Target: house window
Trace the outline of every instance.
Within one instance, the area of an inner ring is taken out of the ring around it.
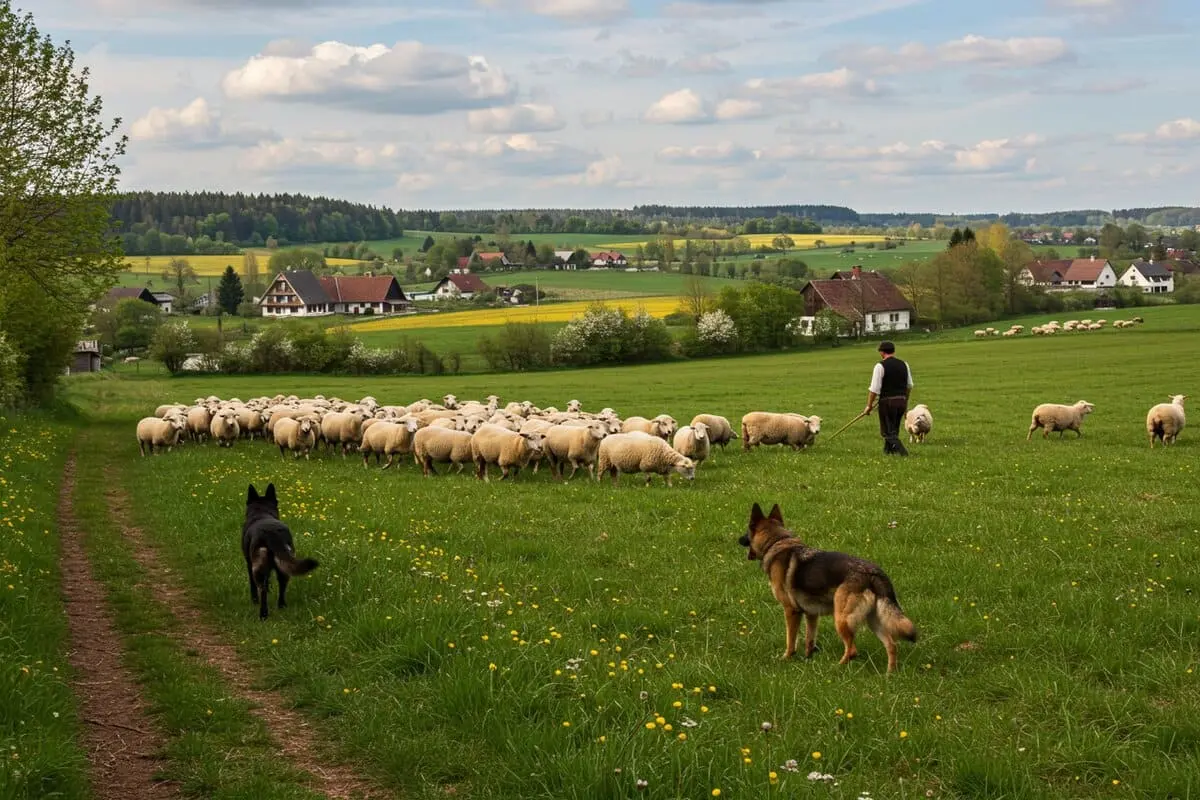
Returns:
[[[889,314],[889,321],[895,323],[900,322],[900,315],[897,311]]]

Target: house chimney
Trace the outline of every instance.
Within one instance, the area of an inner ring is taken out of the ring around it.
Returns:
[[[852,275],[852,279],[858,279],[861,275],[861,266],[856,265],[851,268]]]
[[[1094,254],[1090,256],[1090,261],[1093,262],[1095,261],[1095,256]]]

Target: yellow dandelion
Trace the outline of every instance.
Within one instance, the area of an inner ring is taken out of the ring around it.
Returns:
[[[681,701],[674,701],[672,705],[674,709],[675,708],[678,709],[682,707],[682,705]]]
[[[490,671],[495,671],[499,668],[497,666],[494,662],[490,662],[488,667]]]
[[[702,705],[700,708],[700,712],[703,713],[708,713],[709,709],[707,706]]]
[[[563,721],[561,726],[565,728],[570,727],[571,723],[568,721]]]
[[[686,741],[688,737],[686,733],[684,732],[680,732],[676,738],[680,741]]]
[[[813,751],[812,754],[812,758],[815,760],[820,760],[822,757],[822,753],[819,751]]]
[[[656,728],[656,723],[654,722],[646,722],[645,726],[647,730],[652,730]]]
[[[719,797],[721,794],[721,790],[718,788],[714,788],[710,794],[714,797]]]
[[[908,737],[907,731],[902,730],[899,735],[899,738],[903,739]]]

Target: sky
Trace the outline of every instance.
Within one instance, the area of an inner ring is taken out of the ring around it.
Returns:
[[[1200,156],[1200,50],[1200,3],[1181,0],[672,0],[237,0],[13,0],[58,44],[68,39],[109,116],[120,117],[130,143],[121,164],[124,190],[303,192],[404,209],[553,208],[624,208],[647,203],[681,205],[836,204],[867,212],[971,213],[1196,204]]]

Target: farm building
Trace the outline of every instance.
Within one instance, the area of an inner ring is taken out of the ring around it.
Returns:
[[[1026,285],[1037,286],[1052,290],[1096,291],[1117,286],[1118,277],[1109,260],[1092,257],[1087,258],[1067,259],[1031,262],[1022,270],[1021,279]],[[1060,279],[1055,281],[1051,278],[1056,272]]]
[[[1025,266],[1018,275],[1018,281],[1026,286],[1034,286],[1050,290],[1058,288],[1062,281],[1062,272],[1051,263],[1035,262]]]
[[[309,269],[280,272],[259,302],[264,316],[318,316],[332,314],[374,314],[387,315],[407,312],[411,306],[409,300],[393,276],[335,276],[318,278]]]
[[[74,374],[86,372],[98,372],[101,368],[101,354],[98,340],[81,340],[76,343],[71,364],[67,370],[67,374]]]
[[[1121,276],[1118,281],[1118,285],[1139,288],[1145,293],[1171,293],[1174,289],[1173,273],[1162,264],[1151,261],[1135,261],[1130,266]]]
[[[456,270],[455,272],[442,279],[433,289],[433,297],[438,300],[449,299],[471,299],[475,294],[489,291],[490,287],[486,284],[475,274]]]
[[[801,330],[811,331],[814,317],[824,309],[830,309],[851,323],[855,332],[862,333],[909,330],[912,325],[913,307],[900,291],[887,277],[876,271],[863,271],[859,265],[848,271],[835,272],[830,279],[810,281],[801,291],[805,305],[804,315],[800,319]]]
[[[555,250],[552,266],[556,269],[563,270],[577,270],[577,265],[570,260],[573,258],[575,251],[569,250]]]
[[[626,258],[622,253],[615,251],[604,251],[589,255],[592,267],[623,267],[627,266],[628,262]]]
[[[155,303],[164,313],[168,314],[172,313],[174,303],[176,298],[172,294],[165,292],[153,292],[152,294]]]
[[[113,287],[105,294],[105,299],[115,303],[124,299],[138,299],[154,305],[159,305],[155,298],[154,294],[144,287]]]

